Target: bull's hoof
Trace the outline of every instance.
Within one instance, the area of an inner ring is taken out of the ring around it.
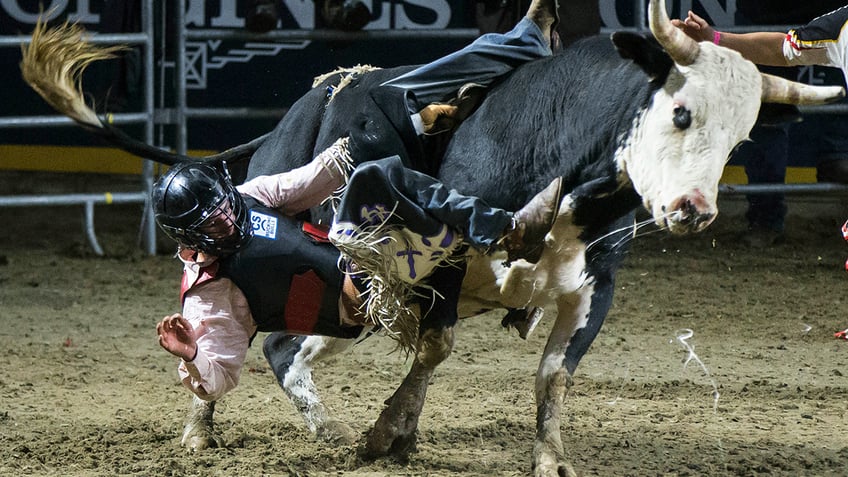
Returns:
[[[217,435],[211,430],[202,428],[202,426],[186,426],[181,441],[181,445],[192,452],[198,452],[206,449],[224,447],[224,439]]]
[[[570,464],[564,460],[558,459],[552,454],[548,453],[544,453],[537,455],[533,467],[534,477],[578,477],[578,475]]]
[[[417,449],[417,432],[415,431],[409,434],[388,435],[384,432],[377,432],[375,427],[369,434],[364,445],[358,451],[359,456],[364,460],[368,461],[383,457],[390,456],[402,463],[407,462],[410,454],[414,453]]]
[[[339,445],[350,445],[356,442],[359,438],[359,434],[351,427],[343,422],[331,419],[322,424],[316,431],[317,438],[326,442]]]
[[[194,396],[185,424],[181,440],[181,445],[193,452],[200,451],[210,448],[216,448],[225,446],[224,440],[214,432],[214,420],[213,420],[215,405],[215,401],[205,401]]]
[[[535,467],[534,472],[534,477],[578,477],[578,475],[570,464],[566,463],[559,463],[552,465],[540,465]]]
[[[400,391],[410,391],[403,386],[408,384],[406,380],[399,390],[385,402],[387,406],[383,411],[368,434],[364,445],[359,451],[360,457],[365,460],[372,460],[380,457],[391,456],[404,463],[410,454],[416,451],[418,421],[423,403],[423,397],[426,392],[426,380],[423,380],[424,388],[408,394]],[[415,367],[409,374],[413,374]]]

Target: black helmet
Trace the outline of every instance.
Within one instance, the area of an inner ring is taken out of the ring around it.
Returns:
[[[233,185],[225,165],[219,168],[201,163],[183,163],[173,166],[153,184],[152,196],[152,205],[156,222],[166,235],[187,247],[211,254],[220,255],[232,253],[242,246],[251,236],[251,230],[248,211],[242,197]],[[203,223],[213,217],[218,218],[222,217],[233,226],[224,236],[203,229],[215,224],[207,224]]]

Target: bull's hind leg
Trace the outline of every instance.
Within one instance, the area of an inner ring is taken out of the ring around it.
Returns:
[[[206,401],[194,396],[185,424],[181,440],[182,445],[192,451],[198,451],[211,448],[223,447],[224,443],[222,438],[214,432],[213,419],[215,401]]]
[[[361,452],[362,457],[369,459],[389,455],[404,459],[415,450],[418,422],[425,399],[429,381],[436,367],[450,355],[454,344],[454,328],[426,329],[419,338],[418,349],[412,368],[400,386],[386,402],[387,406],[376,421]]]
[[[312,378],[312,368],[315,361],[329,357],[349,348],[354,340],[315,336],[293,336],[279,332],[269,334],[263,344],[263,351],[274,372],[279,384],[292,403],[300,413],[309,429],[321,440],[346,445],[351,444],[358,439],[358,433],[345,423],[332,417],[323,403]]]

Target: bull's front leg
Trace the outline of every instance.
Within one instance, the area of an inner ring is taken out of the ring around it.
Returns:
[[[224,443],[223,438],[214,432],[213,418],[215,405],[215,401],[205,401],[194,395],[185,423],[181,441],[182,445],[192,451],[200,451],[209,448],[223,447]]]
[[[361,452],[362,457],[369,459],[387,455],[391,455],[404,459],[415,450],[418,423],[425,399],[429,381],[436,367],[450,355],[454,344],[454,327],[425,329],[418,341],[418,351],[411,369],[400,386],[386,402],[387,406],[376,421]]]
[[[564,398],[572,382],[571,374],[566,366],[566,353],[573,336],[587,325],[591,304],[593,285],[586,284],[573,293],[562,295],[557,300],[557,319],[548,339],[538,370],[535,384],[537,409],[536,434],[533,452],[533,464],[534,472],[537,477],[577,477],[574,469],[566,460],[561,435],[561,416]]]

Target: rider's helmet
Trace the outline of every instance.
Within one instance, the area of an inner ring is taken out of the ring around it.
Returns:
[[[156,222],[166,235],[186,247],[213,255],[224,255],[236,252],[251,236],[251,230],[248,211],[242,196],[236,189],[224,164],[217,166],[201,163],[187,162],[174,165],[154,183],[152,193],[152,205]]]

